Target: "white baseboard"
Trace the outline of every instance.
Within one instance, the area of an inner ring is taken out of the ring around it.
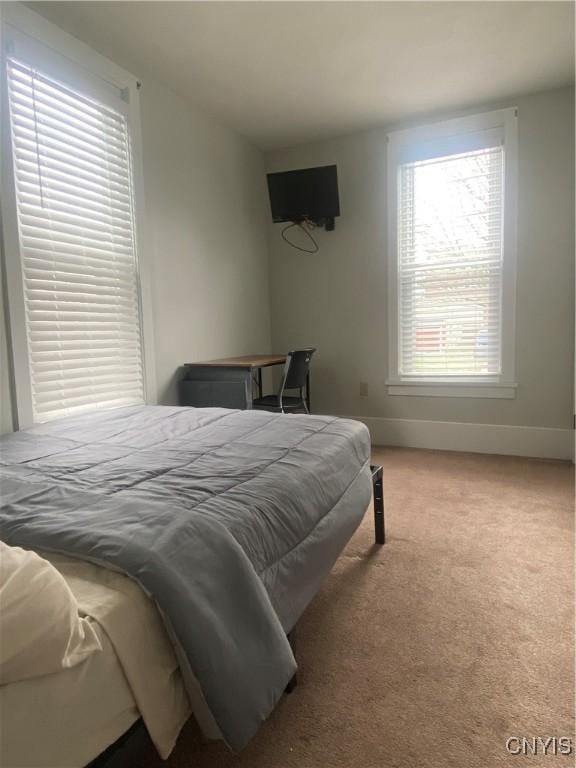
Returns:
[[[521,456],[554,459],[571,459],[573,450],[573,432],[569,429],[499,425],[385,418],[379,417],[349,417],[362,422],[370,429],[372,444],[418,448]]]

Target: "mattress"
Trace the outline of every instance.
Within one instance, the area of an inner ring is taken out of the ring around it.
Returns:
[[[10,768],[79,768],[87,764],[121,736],[141,715],[161,757],[168,756],[191,710],[174,654],[154,604],[134,582],[125,576],[79,560],[61,555],[41,553],[60,571],[73,592],[82,614],[88,616],[102,646],[102,651],[91,654],[86,660],[74,667],[0,687],[0,709],[2,713],[0,738],[0,765]]]

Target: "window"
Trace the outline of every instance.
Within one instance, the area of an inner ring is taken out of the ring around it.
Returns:
[[[4,64],[8,107],[13,207],[16,231],[9,266],[15,293],[9,293],[18,404],[20,426],[99,408],[143,403],[145,399],[144,353],[142,337],[140,278],[137,254],[133,149],[128,92],[96,77],[87,79],[83,67],[76,67],[33,39],[14,31]]]
[[[389,138],[390,247],[390,365],[389,390],[390,394],[463,395],[497,397],[514,397],[513,364],[514,292],[515,130],[516,116],[511,109],[391,134]]]

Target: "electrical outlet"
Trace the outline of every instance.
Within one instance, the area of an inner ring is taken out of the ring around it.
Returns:
[[[366,382],[361,382],[363,381],[360,382],[359,391],[360,397],[364,397],[364,398],[368,397],[368,383]]]

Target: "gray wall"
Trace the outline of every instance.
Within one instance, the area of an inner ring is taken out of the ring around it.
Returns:
[[[270,331],[268,281],[267,218],[264,163],[262,154],[235,133],[149,78],[142,76],[141,108],[146,216],[146,236],[151,268],[156,377],[159,403],[176,403],[176,372],[181,363],[211,357],[270,351]],[[3,320],[0,325],[0,430],[11,430],[10,405],[4,340],[5,330]]]
[[[518,387],[516,400],[388,396],[386,391],[387,361],[386,306],[387,274],[386,233],[386,149],[384,129],[271,153],[267,157],[268,171],[337,163],[342,214],[334,232],[317,231],[321,251],[314,255],[303,254],[282,243],[279,225],[270,225],[270,268],[273,348],[281,350],[300,345],[315,345],[318,349],[313,376],[314,410],[344,415],[569,428],[573,404],[574,251],[574,92],[570,87],[523,96],[508,102],[480,107],[472,111],[515,105],[519,111],[519,211],[516,368]],[[359,381],[369,384],[369,397],[359,397]]]
[[[233,132],[163,88],[145,80],[141,94],[141,102],[147,225],[152,251],[152,284],[157,382],[160,403],[176,403],[175,371],[184,362],[215,357],[270,351],[267,230],[264,162],[261,153]]]

